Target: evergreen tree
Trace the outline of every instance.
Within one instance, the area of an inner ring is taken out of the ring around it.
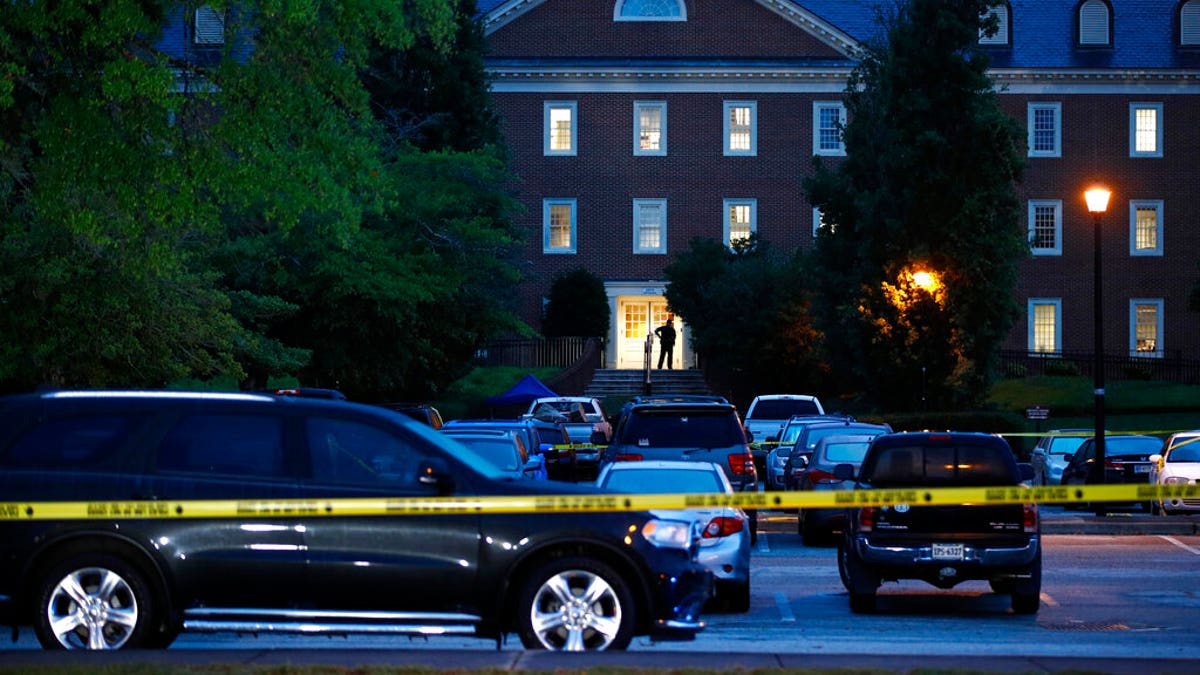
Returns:
[[[543,319],[543,334],[548,337],[599,337],[608,332],[611,314],[603,280],[584,268],[577,268],[572,271],[558,276],[552,283]]]
[[[844,93],[849,120],[843,131],[848,156],[839,165],[827,167],[818,157],[815,175],[804,181],[804,191],[830,225],[819,232],[814,254],[821,321],[836,372],[853,374],[853,386],[890,409],[917,408],[923,398],[938,406],[976,403],[984,397],[998,363],[998,350],[1019,312],[1013,293],[1019,261],[1029,252],[1015,189],[1023,173],[1023,128],[1001,109],[987,72],[988,58],[978,47],[979,30],[996,31],[995,19],[983,18],[994,0],[911,0],[896,4],[885,20],[886,40],[869,44]],[[935,285],[923,285],[921,272],[931,273]]]

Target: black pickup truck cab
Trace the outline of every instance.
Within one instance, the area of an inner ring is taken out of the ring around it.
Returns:
[[[839,544],[838,561],[843,582],[849,592],[851,611],[858,613],[875,611],[876,592],[882,582],[915,578],[946,590],[968,580],[987,580],[994,592],[1011,595],[1013,612],[1032,615],[1039,609],[1041,578],[1040,520],[1036,504],[981,504],[946,506],[923,506],[899,504],[892,506],[859,506],[849,510],[844,537]],[[882,489],[1016,486],[1032,478],[1032,466],[1018,464],[1007,442],[999,436],[959,432],[887,434],[874,439],[856,476],[853,465],[840,465],[834,469],[837,476],[856,480],[855,489]]]

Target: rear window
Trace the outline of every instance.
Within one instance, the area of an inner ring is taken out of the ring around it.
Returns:
[[[678,492],[683,493],[704,493],[723,492],[723,487],[714,473],[706,471],[665,471],[657,469],[624,469],[610,471],[602,487],[625,492],[647,494]]]
[[[1008,449],[978,445],[944,445],[928,446],[914,445],[885,447],[873,456],[873,465],[864,469],[864,481],[874,486],[921,486],[938,484],[972,486],[1016,484],[1017,477],[1012,473],[1012,461]]]
[[[14,468],[61,468],[78,470],[104,463],[115,451],[134,426],[145,417],[137,415],[100,414],[53,418],[35,427],[16,441],[3,458],[3,465]]]
[[[748,418],[761,419],[788,419],[794,415],[806,415],[819,414],[820,412],[815,401],[799,399],[768,399],[758,401],[748,415]]]
[[[622,442],[640,447],[700,447],[704,448],[723,447],[745,443],[745,436],[735,414],[730,410],[645,410],[635,412],[627,422]]]
[[[819,441],[827,437],[833,436],[856,435],[881,435],[884,431],[847,427],[834,427],[815,429],[809,428],[804,440],[806,450],[810,452],[814,450]]]
[[[857,464],[862,462],[869,447],[869,443],[864,441],[857,441],[855,442],[834,442],[826,443],[824,453],[825,458],[828,462],[837,463],[853,463]]]

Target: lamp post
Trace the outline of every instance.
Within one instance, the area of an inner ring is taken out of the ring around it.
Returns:
[[[1101,187],[1093,187],[1085,192],[1086,205],[1094,220],[1094,272],[1093,289],[1094,311],[1094,410],[1095,430],[1094,435],[1095,457],[1092,469],[1093,483],[1103,483],[1105,479],[1105,401],[1103,323],[1101,218],[1106,211],[1111,192]]]

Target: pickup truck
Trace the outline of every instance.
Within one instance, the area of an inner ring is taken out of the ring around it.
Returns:
[[[1039,610],[1042,566],[1038,504],[977,504],[949,506],[925,506],[901,503],[889,506],[865,505],[847,510],[847,526],[838,550],[839,573],[848,592],[851,612],[874,612],[878,587],[884,582],[905,579],[921,580],[946,590],[968,580],[987,580],[995,593],[1010,595],[1014,614],[1033,614]],[[1018,464],[1007,442],[997,435],[957,432],[907,432],[877,436],[868,449],[858,472],[851,463],[834,466],[835,477],[855,481],[854,489],[914,489],[1008,486],[1025,485],[1034,475],[1030,464]]]
[[[594,479],[598,473],[600,454],[599,446],[608,444],[612,438],[612,425],[604,412],[597,398],[583,396],[560,396],[534,399],[523,417],[562,424],[573,447],[576,469],[581,479]]]

